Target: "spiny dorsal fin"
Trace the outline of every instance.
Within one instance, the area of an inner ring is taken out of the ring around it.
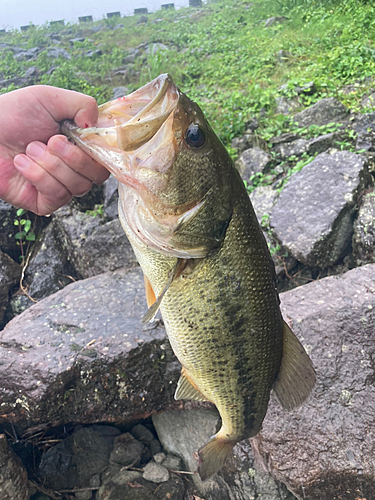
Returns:
[[[150,282],[146,275],[144,275],[144,279],[146,298],[148,307],[150,307],[156,302],[156,298],[155,294],[153,290]]]
[[[303,346],[288,326],[284,320],[283,339],[283,353],[279,372],[273,388],[276,396],[281,405],[288,410],[294,409],[301,405],[310,394],[315,384],[316,378],[314,369],[312,363]]]
[[[175,278],[178,277],[183,270],[186,265],[187,260],[183,259],[177,259],[176,265],[171,272],[170,272],[166,283],[160,294],[154,303],[150,306],[148,310],[144,315],[141,320],[142,323],[146,323],[152,320],[156,314],[160,306],[163,297],[169,288]],[[147,288],[146,290],[146,299],[147,297]]]
[[[191,400],[204,401],[208,401],[198,389],[191,383],[187,377],[184,369],[182,369],[180,378],[178,382],[174,398],[177,400]]]

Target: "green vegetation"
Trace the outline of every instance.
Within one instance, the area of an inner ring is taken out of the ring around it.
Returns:
[[[88,25],[71,25],[60,27],[56,37],[56,27],[34,27],[23,33],[16,31],[2,35],[1,41],[29,49],[40,46],[44,49],[35,60],[17,59],[11,50],[5,50],[0,61],[0,71],[6,79],[22,76],[32,66],[37,66],[41,76],[40,83],[72,89],[92,95],[101,103],[112,98],[111,87],[125,85],[131,91],[163,72],[169,72],[181,89],[200,105],[225,145],[229,147],[232,139],[243,134],[246,122],[256,115],[260,125],[256,132],[266,142],[275,135],[292,130],[289,118],[275,113],[277,97],[291,97],[296,95],[296,89],[313,80],[316,90],[312,95],[300,95],[302,106],[307,106],[324,97],[334,96],[353,110],[359,111],[361,98],[371,86],[375,67],[375,7],[372,2],[356,0],[258,0],[251,2],[237,0],[226,0],[207,4],[200,10],[187,9],[159,11],[150,15],[147,24],[137,24],[138,17],[134,16],[115,20],[104,20]],[[336,130],[333,123],[322,129],[297,130],[302,136],[310,137]],[[66,49],[72,57],[53,59],[47,54],[53,47]],[[262,21],[272,16],[287,16],[286,22],[265,28]],[[142,43],[131,64],[124,61]],[[126,69],[121,77],[115,75],[115,70],[126,65]],[[280,51],[290,54],[284,61],[277,56]],[[81,36],[86,38],[83,42],[69,40]],[[15,86],[11,84],[1,92],[12,90]],[[91,28],[100,25],[102,29],[94,32]],[[158,44],[164,44],[168,50],[159,49]],[[87,52],[99,50],[91,56],[87,58]],[[345,88],[348,84],[353,84],[350,91]],[[116,26],[120,21],[123,27]],[[147,42],[148,52],[144,50]]]

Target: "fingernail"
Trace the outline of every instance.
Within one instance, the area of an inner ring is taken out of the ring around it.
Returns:
[[[49,143],[49,147],[53,153],[57,154],[59,156],[63,155],[66,151],[68,147],[69,142],[68,142],[67,138],[61,137],[55,139]]]
[[[33,142],[28,145],[26,151],[27,155],[34,159],[41,157],[44,153],[46,149],[46,145],[45,145],[41,143]]]
[[[30,161],[27,157],[27,156],[22,155],[18,155],[14,157],[14,160],[13,160],[16,167],[22,169],[26,168],[30,165]]]

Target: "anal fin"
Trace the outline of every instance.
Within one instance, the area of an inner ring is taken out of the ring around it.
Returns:
[[[189,400],[204,401],[208,401],[206,397],[196,388],[188,378],[184,369],[184,367],[181,372],[181,375],[179,380],[177,386],[174,398],[177,400]]]
[[[310,394],[316,382],[316,375],[312,363],[303,346],[288,326],[284,320],[283,337],[283,353],[279,372],[273,388],[276,396],[281,405],[287,410],[291,410],[300,406]]]

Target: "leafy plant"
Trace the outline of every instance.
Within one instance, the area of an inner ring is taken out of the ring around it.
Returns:
[[[14,237],[17,241],[20,247],[21,253],[20,259],[22,264],[24,264],[25,258],[25,253],[24,248],[27,242],[35,242],[36,236],[32,228],[32,222],[29,218],[27,211],[23,209],[18,209],[16,212],[16,218],[14,221],[14,225],[17,226],[19,231],[16,233]]]

